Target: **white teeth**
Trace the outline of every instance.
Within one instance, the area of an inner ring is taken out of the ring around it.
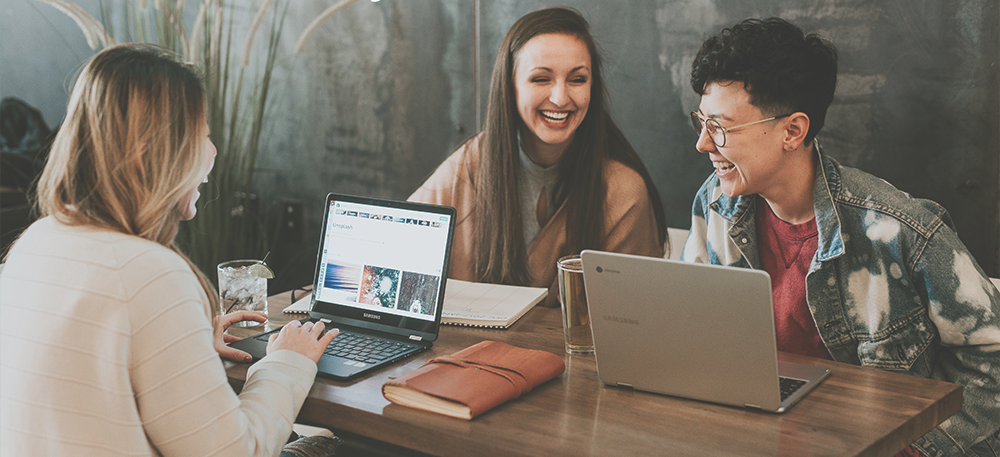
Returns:
[[[735,165],[730,162],[713,162],[713,165],[717,170],[722,171],[727,171],[735,167]]]
[[[548,119],[558,122],[565,120],[570,113],[567,112],[543,111],[542,110],[542,115]]]

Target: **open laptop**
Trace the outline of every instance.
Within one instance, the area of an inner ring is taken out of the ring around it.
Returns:
[[[599,377],[605,384],[723,404],[782,413],[829,375],[830,371],[822,367],[778,361],[770,280],[766,271],[682,262],[664,259],[586,250],[581,254]]]
[[[352,379],[428,349],[437,338],[441,322],[448,266],[455,223],[455,210],[450,207],[336,194],[331,193],[326,198],[325,213],[316,264],[309,321],[323,321],[327,328],[339,328],[340,332],[318,363],[318,374],[343,380]],[[248,352],[257,360],[265,356],[268,337],[276,330],[230,344]]]

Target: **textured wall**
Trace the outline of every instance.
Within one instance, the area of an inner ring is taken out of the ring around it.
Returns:
[[[537,8],[559,4],[577,7],[589,20],[603,53],[614,117],[644,159],[666,203],[669,226],[687,227],[692,194],[712,170],[708,159],[694,151],[695,135],[685,114],[697,107],[698,99],[688,85],[690,62],[705,36],[747,17],[781,16],[833,40],[842,54],[838,94],[819,138],[827,152],[845,164],[862,168],[917,196],[934,199],[948,208],[965,242],[987,272],[1000,275],[1000,75],[1000,14],[996,0],[918,0],[896,1],[828,0],[659,0],[611,1],[385,0],[376,3],[360,0],[329,21],[300,56],[291,56],[292,39],[328,2],[292,2],[287,20],[284,47],[276,72],[259,191],[264,200],[295,200],[305,207],[305,241],[296,245],[306,283],[311,272],[323,194],[332,191],[405,199],[457,144],[475,132],[485,106],[492,63],[502,36],[518,17]],[[62,118],[71,71],[92,54],[71,22],[49,6],[28,0],[9,0],[0,7],[0,94],[17,96],[40,109],[53,126]],[[96,15],[99,1],[78,2]]]

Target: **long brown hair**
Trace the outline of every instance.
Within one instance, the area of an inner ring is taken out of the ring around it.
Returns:
[[[206,161],[200,137],[206,127],[205,92],[200,78],[192,66],[180,62],[170,52],[152,45],[124,44],[106,49],[94,56],[84,67],[75,85],[68,104],[66,117],[55,139],[47,163],[38,183],[37,198],[42,217],[50,215],[68,225],[90,225],[144,238],[170,248],[188,262],[208,296],[211,313],[216,312],[218,298],[210,282],[177,247],[174,241],[182,215],[178,208],[179,202],[203,177],[200,165]]]
[[[518,51],[534,36],[553,33],[573,35],[586,44],[591,58],[591,98],[588,110],[560,164],[559,180],[555,190],[555,205],[566,204],[568,254],[587,249],[602,249],[605,242],[605,198],[608,187],[603,174],[607,160],[617,160],[640,174],[644,180],[655,213],[660,244],[666,242],[666,225],[664,209],[655,185],[640,158],[610,116],[607,91],[603,81],[600,56],[586,20],[576,11],[565,8],[550,8],[529,13],[518,20],[508,31],[501,44],[494,66],[483,135],[479,141],[480,163],[473,176],[476,188],[475,273],[480,281],[514,284],[528,284],[531,280],[527,265],[526,245],[523,235],[518,189],[519,163],[518,131],[524,125],[517,110],[514,71]]]

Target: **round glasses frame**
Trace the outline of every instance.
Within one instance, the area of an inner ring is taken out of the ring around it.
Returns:
[[[700,113],[696,111],[690,113],[692,124],[699,136],[703,130],[707,130],[714,144],[718,147],[724,147],[726,143],[726,133],[749,126],[774,120],[790,116],[792,113],[777,116],[727,128],[720,125],[715,119],[705,117]]]

